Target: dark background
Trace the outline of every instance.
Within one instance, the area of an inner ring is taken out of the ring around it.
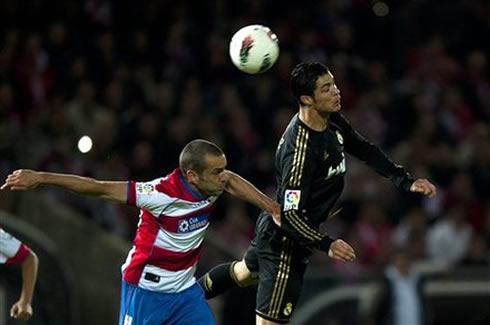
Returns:
[[[195,138],[204,138],[218,143],[226,152],[230,169],[244,176],[269,195],[274,196],[273,156],[280,135],[297,108],[289,92],[288,78],[291,68],[300,61],[321,61],[329,66],[341,91],[344,112],[356,129],[382,148],[398,163],[403,165],[416,177],[427,177],[438,186],[438,196],[432,200],[404,193],[351,158],[347,164],[346,188],[339,204],[344,210],[327,228],[328,233],[348,240],[357,250],[357,262],[347,265],[334,264],[321,254],[315,254],[311,265],[348,281],[383,268],[393,244],[408,248],[421,261],[443,261],[455,266],[468,265],[489,266],[490,224],[490,137],[489,133],[490,101],[489,65],[490,3],[484,0],[326,1],[139,1],[31,1],[5,0],[0,3],[0,178],[19,167],[80,174],[101,179],[126,180],[149,180],[164,175],[177,166],[178,155],[184,144]],[[257,210],[227,197],[221,200],[211,228],[213,237],[230,249],[224,253],[211,245],[204,251],[199,273],[244,251],[252,237]],[[228,42],[234,32],[245,25],[255,23],[267,25],[278,35],[281,51],[279,59],[272,69],[261,75],[248,76],[234,68],[228,56]],[[50,188],[43,190],[104,230],[130,242],[137,222],[136,210],[77,196]],[[450,239],[431,250],[435,231],[442,223],[453,225],[454,233],[443,233]],[[19,213],[20,203],[12,193],[2,193],[2,209],[14,214]],[[75,145],[82,135],[88,135],[94,140],[94,148],[87,154],[80,153]]]

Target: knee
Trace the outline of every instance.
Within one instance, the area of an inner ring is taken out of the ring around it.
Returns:
[[[244,260],[240,260],[242,261],[235,262],[232,267],[232,272],[234,279],[237,283],[239,286],[244,287],[252,285],[257,283],[258,281],[257,275],[249,270]]]

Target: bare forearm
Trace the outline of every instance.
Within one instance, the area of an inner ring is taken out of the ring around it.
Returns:
[[[60,187],[75,192],[79,194],[97,196],[103,195],[103,182],[98,181],[92,178],[75,175],[67,174],[61,174],[45,172],[38,172],[40,185],[52,185]]]
[[[31,304],[34,290],[37,278],[38,265],[39,263],[37,255],[33,252],[27,257],[27,258],[22,265],[22,276],[23,281],[21,295],[19,300],[25,303]]]
[[[24,182],[30,182],[28,188],[33,188],[39,185],[54,185],[79,194],[93,196],[102,199],[110,200],[122,203],[126,203],[127,191],[127,182],[119,181],[100,181],[92,178],[69,174],[65,174],[44,172],[24,171],[25,174],[19,173],[17,177],[24,177]],[[21,180],[19,181],[22,185]]]
[[[91,178],[70,174],[42,172],[26,169],[20,169],[13,172],[7,176],[5,183],[1,186],[0,190],[9,189],[15,191],[22,191],[34,189],[40,185],[54,185],[80,194],[93,196],[122,203],[126,202],[128,183],[119,181],[101,181]]]
[[[232,172],[228,171],[229,175],[229,181],[227,186],[226,191],[232,195],[238,198],[248,202],[256,206],[261,209],[264,209],[270,212],[274,211],[277,203],[260,191],[252,184],[237,174]]]

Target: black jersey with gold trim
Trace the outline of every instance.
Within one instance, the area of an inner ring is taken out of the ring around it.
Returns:
[[[413,180],[401,166],[396,165],[377,147],[368,141],[356,131],[352,127],[346,118],[339,113],[335,113],[330,116],[327,128],[323,131],[314,131],[300,120],[297,114],[293,117],[280,140],[276,153],[275,160],[277,187],[277,198],[281,205],[282,210],[281,215],[282,221],[281,230],[301,244],[327,249],[332,239],[318,231],[318,227],[326,218],[341,194],[344,184],[344,176],[347,169],[345,157],[345,153],[351,154],[373,168],[382,175],[391,179],[396,185],[408,190]]]

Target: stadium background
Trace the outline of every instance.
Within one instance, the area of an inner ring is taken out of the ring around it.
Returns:
[[[344,285],[376,282],[394,246],[403,246],[425,265],[448,265],[435,276],[453,281],[479,280],[484,293],[471,298],[457,295],[445,299],[429,299],[433,324],[488,324],[490,245],[490,136],[489,131],[490,105],[490,2],[483,0],[427,0],[371,1],[362,0],[246,1],[117,1],[101,0],[31,1],[7,0],[0,2],[0,179],[16,168],[30,168],[81,174],[102,179],[147,180],[166,174],[176,166],[179,151],[186,142],[197,137],[215,141],[225,149],[230,169],[241,174],[272,196],[274,192],[273,156],[276,144],[290,117],[298,110],[288,90],[288,73],[298,61],[323,61],[331,68],[342,95],[343,111],[357,129],[388,152],[395,161],[407,167],[416,176],[430,178],[440,191],[433,201],[404,193],[351,158],[347,161],[347,185],[340,203],[343,212],[326,227],[331,235],[343,237],[355,247],[359,259],[349,266],[333,263],[323,255],[315,253],[303,296],[304,305],[319,292]],[[50,188],[30,193],[0,193],[0,224],[40,251],[41,265],[31,324],[115,324],[118,312],[120,269],[135,229],[137,210],[81,197]],[[242,255],[253,235],[256,210],[227,197],[221,199],[199,267],[200,275],[212,266]],[[239,72],[228,59],[228,41],[235,30],[253,22],[269,26],[279,36],[281,51],[278,63],[263,75],[249,76]],[[253,289],[246,289],[211,302],[219,324],[249,324],[253,318]],[[0,323],[11,324],[5,313],[20,289],[20,270],[0,268]],[[351,313],[353,306],[340,303],[334,312],[330,310],[308,324],[362,324],[366,321]],[[80,153],[75,145],[82,135],[89,135],[95,143],[88,154]]]

